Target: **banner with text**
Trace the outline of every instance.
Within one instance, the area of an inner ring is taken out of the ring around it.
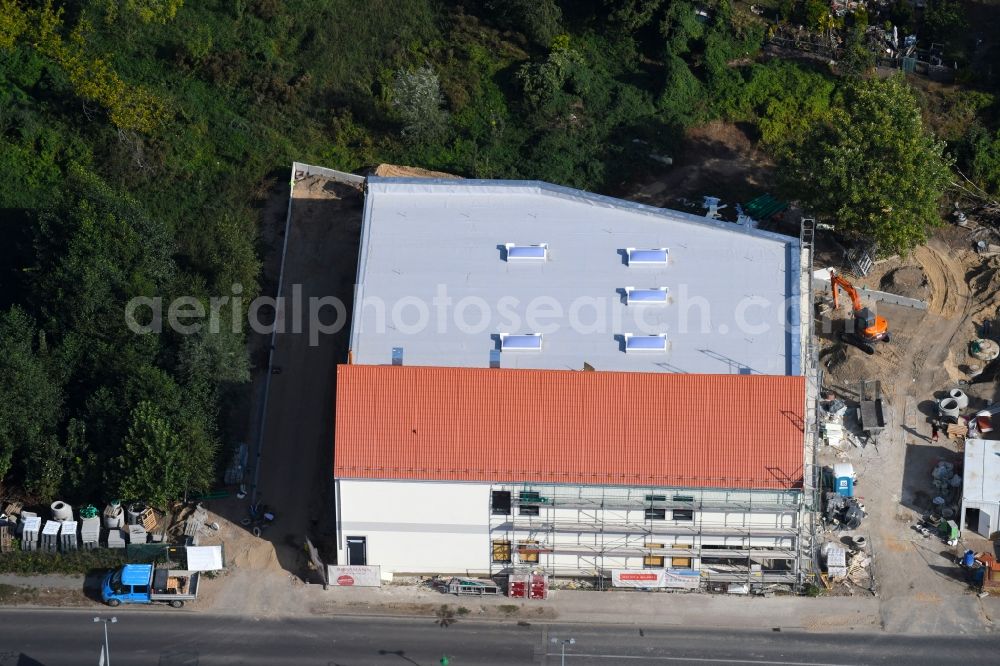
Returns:
[[[336,586],[377,587],[381,586],[380,566],[342,566],[330,565],[327,567],[329,585]]]
[[[698,589],[700,577],[699,572],[691,570],[671,569],[613,569],[612,574],[612,583],[613,587],[639,588]]]

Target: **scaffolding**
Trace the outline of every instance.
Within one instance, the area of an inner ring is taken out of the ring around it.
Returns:
[[[699,570],[703,582],[776,583],[795,585],[802,496],[799,490],[761,490],[661,488],[527,484],[493,484],[490,495],[491,576],[539,570],[553,576],[594,578],[601,587],[616,568],[666,568]]]
[[[815,583],[820,569],[816,553],[821,468],[818,463],[818,416],[820,388],[822,383],[815,337],[813,267],[815,225],[814,218],[801,218],[800,231],[800,247],[802,271],[800,277],[800,291],[802,319],[802,371],[806,381],[805,402],[803,493],[804,500],[800,517],[799,554],[795,567],[797,587],[801,590],[810,583]]]

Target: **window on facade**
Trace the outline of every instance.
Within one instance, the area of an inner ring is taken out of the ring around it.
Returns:
[[[644,568],[662,568],[664,565],[664,556],[645,556],[643,559]]]
[[[494,515],[509,515],[511,512],[511,491],[492,491],[491,503],[492,513]]]
[[[520,541],[518,548],[518,556],[520,561],[525,562],[539,562],[539,546],[537,541]]]
[[[665,520],[666,516],[666,512],[665,509],[647,508],[645,511],[645,518],[648,520]]]
[[[687,495],[673,495],[673,502],[679,502],[694,503],[694,497]]]
[[[539,516],[539,507],[532,505],[523,505],[519,507],[519,515],[528,516]]]
[[[645,502],[661,502],[666,501],[667,498],[666,495],[645,495]]]
[[[671,567],[681,569],[690,569],[692,566],[692,562],[690,557],[673,557],[671,560]],[[676,543],[672,546],[676,549],[685,549],[689,550],[692,546],[689,544],[684,544]]]
[[[693,521],[693,510],[685,509],[674,509],[672,513],[673,520],[678,521]]]
[[[511,542],[508,540],[492,540],[492,562],[511,562]]]

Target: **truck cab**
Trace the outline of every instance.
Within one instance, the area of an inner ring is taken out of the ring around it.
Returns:
[[[121,604],[147,604],[157,602],[167,603],[174,608],[182,607],[185,601],[195,599],[198,591],[199,573],[195,572],[157,568],[150,564],[129,564],[107,574],[102,582],[102,599],[108,606],[117,606]]]

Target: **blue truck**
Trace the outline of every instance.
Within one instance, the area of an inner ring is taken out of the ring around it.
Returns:
[[[172,570],[164,568],[157,568],[150,564],[129,564],[107,574],[102,582],[102,601],[113,608],[122,604],[137,604],[166,603],[175,608],[181,608],[186,601],[194,600],[197,596],[200,573],[184,570]]]

